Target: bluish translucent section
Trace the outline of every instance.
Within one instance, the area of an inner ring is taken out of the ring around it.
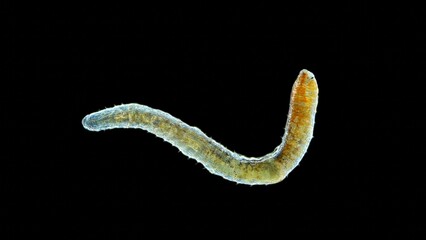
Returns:
[[[87,129],[87,130],[94,131],[98,131],[102,130],[99,127],[99,121],[100,119],[99,114],[91,114],[87,115],[83,118],[82,123],[83,127]]]

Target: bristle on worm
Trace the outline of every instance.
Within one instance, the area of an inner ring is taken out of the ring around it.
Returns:
[[[83,118],[82,123],[87,130],[96,131],[118,128],[140,128],[162,138],[176,147],[185,155],[194,159],[205,166],[207,170],[228,180],[243,184],[253,185],[272,184],[280,182],[298,165],[305,153],[313,136],[316,110],[318,99],[318,88],[316,80],[313,74],[306,70],[302,70],[298,76],[292,88],[289,113],[282,142],[273,152],[259,158],[248,157],[231,151],[205,134],[200,129],[191,126],[165,112],[143,105],[132,103],[113,107],[89,114]]]

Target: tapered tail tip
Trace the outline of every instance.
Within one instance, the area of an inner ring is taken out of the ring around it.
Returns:
[[[82,119],[82,124],[84,128],[90,131],[99,131],[99,129],[97,127],[96,117],[95,117],[91,114],[87,115]]]

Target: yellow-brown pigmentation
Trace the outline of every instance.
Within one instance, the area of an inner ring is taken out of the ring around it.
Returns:
[[[288,174],[300,161],[306,151],[309,144],[313,136],[316,109],[318,101],[318,86],[313,74],[305,70],[302,70],[293,86],[291,94],[290,108],[284,137],[283,138],[283,149],[277,157],[278,162],[282,163],[284,171]]]
[[[191,126],[165,112],[143,105],[131,103],[109,108],[87,115],[82,122],[85,128],[92,131],[97,131],[118,128],[140,128],[162,138],[176,147],[185,155],[198,161],[209,171],[228,180],[243,184],[256,185],[263,184],[263,185],[276,183],[281,181],[297,166],[304,155],[312,138],[318,97],[318,87],[314,75],[306,70],[302,70],[295,82],[291,93],[290,108],[282,142],[273,152],[259,158],[249,157],[233,152],[203,133],[200,129]]]

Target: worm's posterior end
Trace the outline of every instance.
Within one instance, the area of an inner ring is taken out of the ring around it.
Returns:
[[[90,115],[86,115],[82,120],[82,124],[84,128],[90,131],[99,131],[96,127],[96,123],[94,119],[93,118],[92,114],[88,114]]]

